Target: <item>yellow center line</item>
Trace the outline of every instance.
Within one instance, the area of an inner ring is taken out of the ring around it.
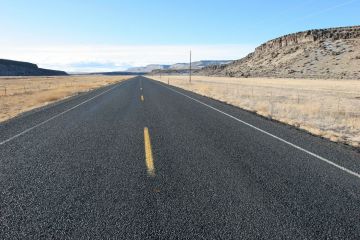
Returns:
[[[154,177],[155,175],[155,171],[153,158],[152,149],[150,138],[149,131],[147,127],[145,127],[144,130],[144,138],[145,152],[146,162],[147,172],[149,176]]]
[[[141,101],[144,101],[144,97],[145,96],[141,95]]]

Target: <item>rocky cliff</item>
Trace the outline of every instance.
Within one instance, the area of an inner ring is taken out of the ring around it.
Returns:
[[[209,66],[197,72],[197,74],[243,77],[277,77],[332,78],[349,78],[360,79],[360,26],[353,26],[347,27],[323,29],[312,30],[286,35],[269,41],[256,48],[254,52],[245,57],[230,64],[226,65]]]
[[[256,48],[255,53],[259,53],[263,52],[277,50],[275,49],[291,46],[303,44],[316,42],[317,41],[330,40],[334,41],[342,39],[360,38],[360,26],[355,26],[351,27],[331,28],[328,29],[312,30],[286,35],[269,41],[263,44]]]
[[[50,76],[63,75],[67,75],[67,73],[66,72],[53,70],[38,68],[39,67],[35,64],[10,60],[0,59],[0,76]]]

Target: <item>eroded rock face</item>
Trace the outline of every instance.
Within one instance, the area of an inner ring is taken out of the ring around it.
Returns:
[[[266,51],[273,51],[276,49],[289,46],[292,46],[305,43],[312,43],[317,41],[328,40],[330,39],[334,41],[336,40],[343,39],[360,38],[360,26],[352,26],[354,27],[349,27],[335,28],[311,30],[287,35],[271,40],[261,45],[255,49],[255,54]]]
[[[197,72],[197,74],[236,77],[285,77],[308,78],[339,78],[360,79],[360,26],[354,26],[352,27],[332,28],[328,29],[312,30],[286,35],[269,41],[256,48],[254,52],[245,57],[227,65],[207,67]]]

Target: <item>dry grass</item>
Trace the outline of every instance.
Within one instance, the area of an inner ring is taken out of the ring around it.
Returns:
[[[310,132],[314,134],[322,136],[333,141],[342,142],[358,147],[360,146],[360,80],[325,80],[303,79],[282,79],[260,78],[234,78],[194,76],[191,84],[188,84],[188,76],[164,76],[160,77],[152,76],[153,79],[162,81],[167,83],[169,79],[171,85],[177,86],[209,97],[223,101],[228,103],[257,113],[261,115],[287,123]]]
[[[113,76],[91,75],[86,75],[82,76],[44,77],[0,77],[0,122],[16,116],[21,113],[53,102],[71,96],[103,86],[130,78],[132,76]]]

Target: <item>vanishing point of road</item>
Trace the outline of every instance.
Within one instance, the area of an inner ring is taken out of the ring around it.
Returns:
[[[246,239],[360,239],[360,153],[350,147],[333,143],[283,124],[263,118],[246,111],[187,91],[142,77],[135,78],[70,98],[49,106],[29,112],[0,125],[0,239]]]

